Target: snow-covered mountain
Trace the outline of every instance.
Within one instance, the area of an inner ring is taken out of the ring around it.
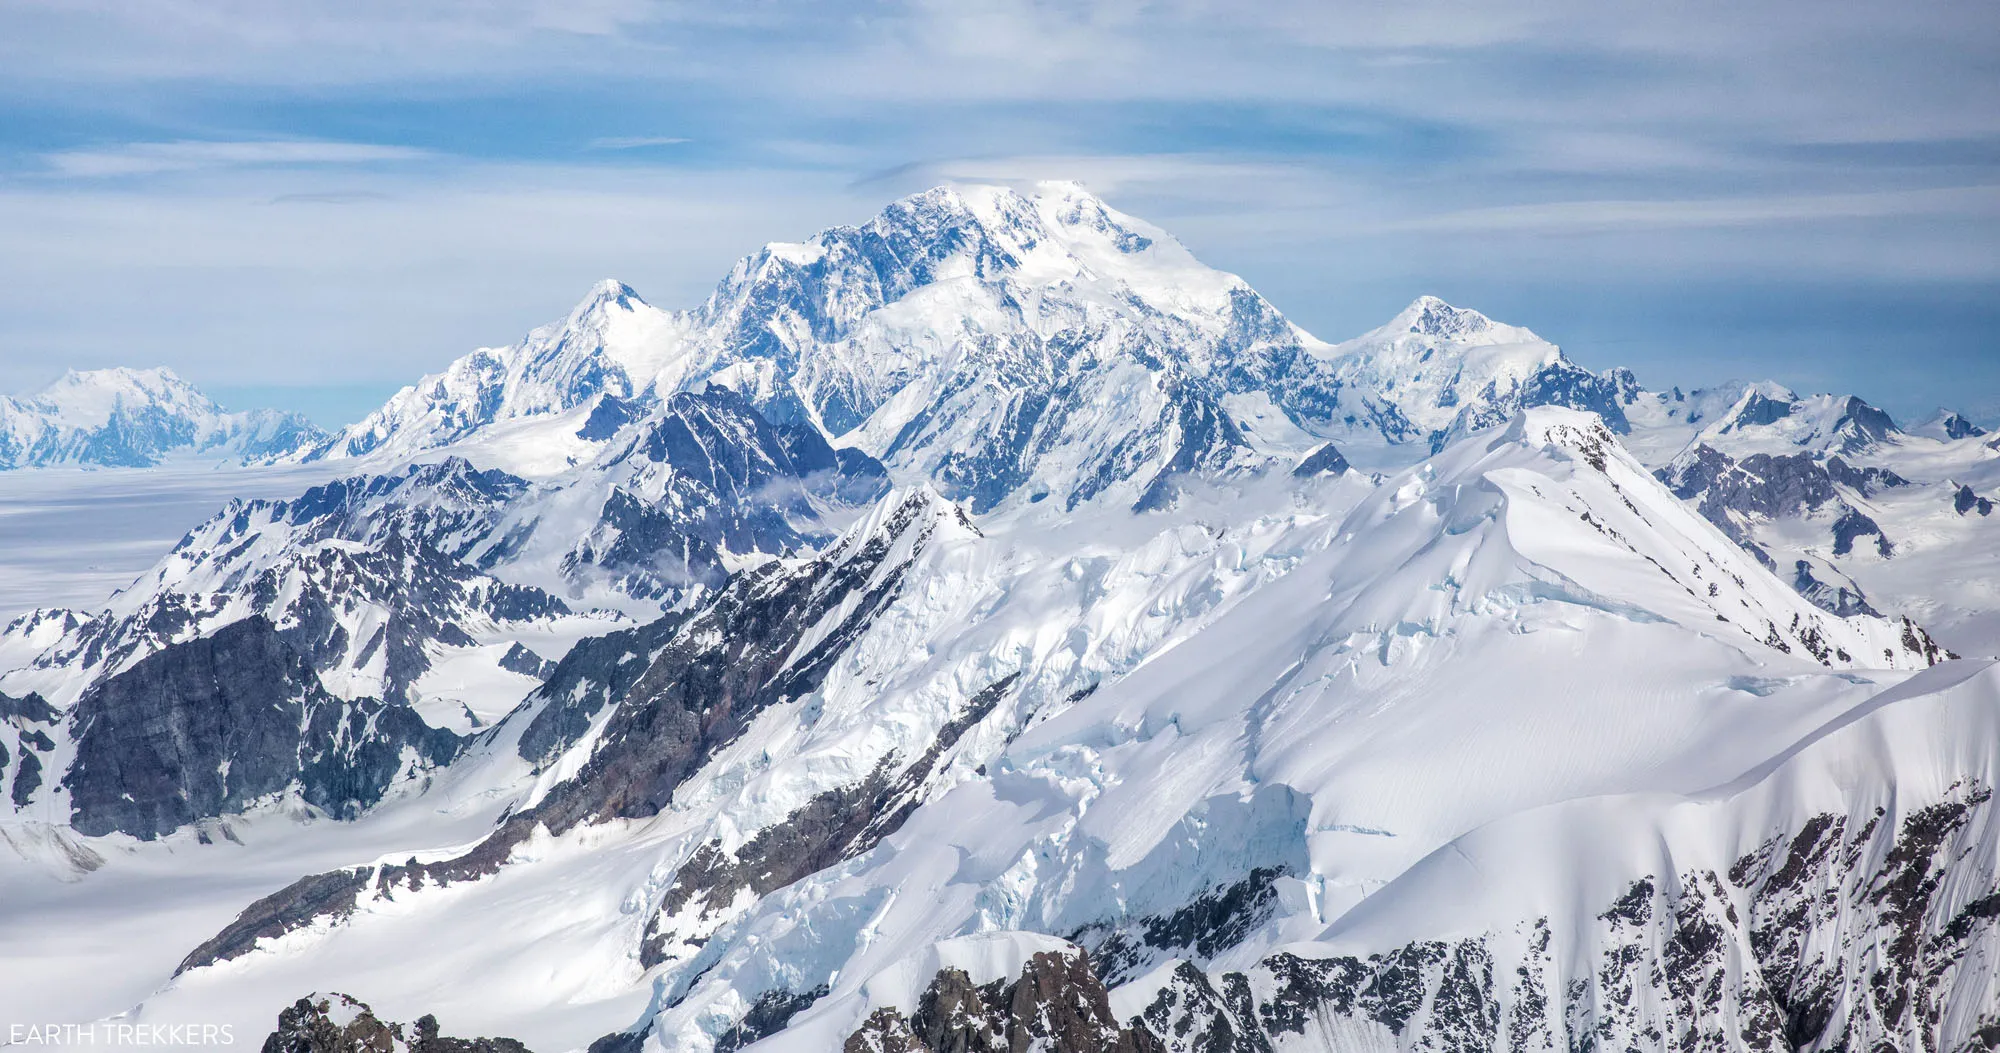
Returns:
[[[316,486],[291,501],[239,501],[199,527],[102,611],[40,610],[0,630],[0,690],[36,694],[61,708],[152,655],[206,638],[249,617],[263,618],[315,670],[317,688],[345,700],[371,698],[416,709],[431,725],[463,732],[497,718],[537,684],[543,671],[577,639],[613,628],[634,612],[649,617],[721,584],[733,569],[820,544],[832,536],[830,528],[887,488],[882,467],[864,455],[832,450],[812,430],[788,431],[770,425],[732,391],[673,395],[584,466],[536,483],[451,457],[384,475],[361,475]]]
[[[1416,443],[1416,451],[1502,421],[1520,407],[1552,404],[1597,410],[1623,430],[1622,404],[1637,396],[1629,373],[1589,374],[1535,335],[1424,296],[1386,326],[1349,343],[1329,346],[1296,327],[1238,277],[1205,267],[1161,229],[1116,211],[1074,184],[1046,184],[1029,193],[989,186],[942,188],[896,202],[864,226],[831,228],[800,244],[773,244],[739,262],[705,302],[690,311],[659,310],[616,281],[603,283],[565,319],[508,348],[478,351],[399,394],[381,410],[305,455],[318,458],[409,452],[455,444],[475,458],[525,473],[560,469],[607,429],[579,427],[602,396],[637,405],[715,384],[741,391],[774,424],[813,426],[836,446],[852,446],[980,511],[1055,498],[1063,509],[1106,495],[1143,506],[1170,500],[1181,477],[1297,459],[1328,440],[1361,447]]]
[[[516,347],[477,352],[300,456],[353,470],[290,501],[240,501],[195,531],[102,612],[38,611],[0,633],[0,884],[0,987],[59,1019],[153,1026],[199,1019],[301,1050],[470,1049],[438,1034],[508,1035],[539,1051],[845,1051],[1980,1050],[2000,1035],[2000,675],[1931,639],[1926,609],[1964,632],[2000,606],[1942,567],[1985,546],[1995,452],[1964,420],[1906,431],[1856,398],[1802,397],[1768,383],[1652,393],[1625,371],[1588,372],[1532,333],[1425,296],[1383,327],[1338,345],[1303,334],[1244,284],[1073,186],[937,190],[895,203],[870,222],[749,256],[694,310],[662,312],[614,282]],[[57,954],[85,917],[117,940]]]
[[[1824,608],[1839,613],[1879,610],[1916,618],[1957,648],[1991,650],[1999,624],[1991,618],[1986,573],[2000,536],[1991,517],[1994,490],[2000,483],[2000,455],[1981,429],[1958,414],[1942,413],[1928,425],[1906,430],[1882,411],[1854,396],[1801,396],[1772,383],[1725,386],[1684,395],[1646,395],[1630,406],[1637,443],[1670,487],[1759,559]]]
[[[299,415],[268,410],[228,413],[166,368],[70,371],[38,394],[24,398],[0,396],[0,469],[68,465],[146,468],[175,453],[192,453],[238,459],[255,459],[286,456],[325,439],[322,432]]]
[[[1189,480],[1302,463],[1316,449],[1372,470],[1398,467],[1526,408],[1551,405],[1594,411],[1680,494],[1802,592],[1837,614],[1883,610],[1918,618],[1970,646],[1988,630],[1980,598],[1933,593],[1934,574],[1894,574],[1896,554],[1981,552],[1977,525],[1939,519],[1969,485],[1976,511],[1990,458],[1963,417],[1941,415],[1936,439],[1902,432],[1887,415],[1852,396],[1801,396],[1773,383],[1729,384],[1692,392],[1647,392],[1628,370],[1586,371],[1532,332],[1423,296],[1381,328],[1335,345],[1302,332],[1238,278],[1201,265],[1165,232],[1115,210],[1072,184],[1047,184],[1026,193],[998,187],[943,188],[897,202],[863,226],[832,228],[801,244],[773,244],[740,262],[701,306],[663,311],[618,282],[604,282],[566,318],[511,348],[479,351],[417,385],[308,456],[398,458],[439,447],[528,476],[560,472],[597,456],[626,424],[672,393],[722,385],[742,392],[767,419],[877,457],[901,480],[924,480],[977,513],[1042,504],[1062,511],[1095,499],[1151,508],[1174,500]],[[1907,505],[1884,526],[1884,501]]]
[[[343,989],[404,1020],[434,1011],[460,1028],[573,1047],[594,1037],[558,1006],[604,1002],[601,1028],[667,1049],[833,1049],[931,1027],[943,990],[970,1008],[1007,996],[1020,1014],[967,1008],[967,1028],[1034,1028],[1034,999],[1084,1012],[1059,1029],[1183,1050],[1224,1025],[1278,1047],[1294,1016],[1383,1047],[1484,1025],[1486,1003],[1538,1034],[1640,1036],[1672,1022],[1681,990],[1743,975],[1753,957],[1679,935],[1693,916],[1777,912],[1797,875],[1746,863],[1720,892],[1694,867],[1809,828],[1828,790],[1776,805],[1747,788],[1715,798],[1711,788],[1809,767],[1801,742],[1870,740],[1865,718],[1899,696],[1976,723],[2000,713],[1993,685],[1892,688],[1943,657],[1913,625],[1816,609],[1664,488],[1593,414],[1539,408],[1378,484],[1354,474],[1247,479],[1150,515],[1087,507],[1064,531],[1001,516],[985,529],[930,489],[900,489],[821,552],[739,573],[703,605],[574,649],[539,690],[431,781],[437,804],[391,790],[370,819],[397,840],[382,856],[299,879],[186,942],[180,976],[136,1017],[275,1015],[304,989]],[[1809,877],[1842,888],[1876,880],[1922,807],[1963,805],[1950,837],[1990,837],[1977,789],[1990,777],[1991,741],[1964,736],[1960,790],[1913,777],[1895,815],[1868,830],[1859,859]],[[1478,896],[1492,911],[1438,928],[1420,905],[1365,926],[1461,848],[1520,878]],[[1588,857],[1589,882],[1572,892],[1546,853],[1555,835],[1482,840],[1489,826],[1545,824],[1566,808],[1614,825],[1635,849]],[[1981,914],[1954,930],[1988,872],[1960,865],[1965,885],[1927,894],[1924,935],[1985,955],[1996,935]],[[488,832],[409,852],[407,814],[487,799]],[[1873,947],[1902,930],[1878,911],[1794,933],[1812,946]],[[403,946],[479,948],[479,982],[457,986]],[[1991,973],[1957,965],[1951,1019],[1974,1019]],[[1714,1013],[1746,1019],[1769,1008],[1731,979]],[[1849,991],[1845,949],[1814,975]],[[1678,801],[1720,815],[1682,835]],[[618,997],[651,991],[634,1028]],[[1514,996],[1516,964],[1539,986]]]

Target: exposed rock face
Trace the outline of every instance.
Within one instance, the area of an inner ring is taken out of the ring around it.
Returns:
[[[1031,1050],[1053,1053],[1154,1053],[1166,1047],[1136,1019],[1122,1026],[1113,1016],[1107,992],[1085,954],[1046,951],[1034,954],[1017,980],[976,985],[964,971],[954,968],[941,969],[922,995],[919,1006],[907,1019],[897,1007],[880,1008],[843,1044],[844,1053],[1024,1053]]]
[[[1320,475],[1340,475],[1350,470],[1350,465],[1334,444],[1329,442],[1319,447],[1305,457],[1293,470],[1292,474],[1297,477],[1310,477]]]
[[[647,929],[640,952],[641,964],[649,968],[664,961],[667,933],[710,932],[724,919],[740,888],[761,896],[863,853],[898,830],[921,801],[925,781],[966,730],[987,717],[1018,677],[1012,674],[975,695],[960,714],[941,729],[923,756],[898,772],[891,758],[878,765],[861,784],[826,791],[730,853],[717,842],[704,843],[676,875]],[[682,936],[688,942],[699,946],[702,935]]]
[[[539,679],[545,679],[554,672],[557,664],[542,657],[516,641],[499,661],[500,668]]]
[[[326,693],[309,664],[265,618],[252,617],[224,628],[210,637],[173,645],[100,684],[81,698],[70,715],[77,756],[61,783],[70,793],[73,827],[88,835],[122,832],[151,840],[196,820],[239,811],[259,798],[289,790],[336,816],[347,817],[378,801],[391,782],[411,765],[441,765],[456,755],[461,744],[453,733],[428,727],[412,710],[367,699],[347,703]]]
[[[650,817],[668,804],[675,788],[719,747],[734,739],[756,714],[779,699],[809,693],[850,640],[894,594],[911,557],[925,545],[944,517],[970,528],[960,512],[919,490],[891,509],[878,531],[848,537],[802,568],[790,571],[775,565],[740,575],[711,603],[683,624],[613,713],[585,770],[550,793],[533,814],[557,833],[585,820]],[[836,610],[844,612],[804,655],[791,654],[800,640]]]
[[[476,471],[462,459],[411,468],[396,476],[359,477],[314,487],[293,501],[238,503],[192,533],[110,609],[77,623],[33,661],[39,668],[64,667],[87,679],[114,672],[134,659],[209,633],[252,614],[265,618],[343,694],[367,694],[404,702],[438,649],[472,646],[481,627],[552,618],[570,613],[567,603],[540,588],[503,582],[461,558],[495,525],[502,510],[525,492],[526,483],[504,473]]]
[[[1099,923],[1071,935],[1068,939],[1089,950],[1101,977],[1114,987],[1136,978],[1164,957],[1175,956],[1204,962],[1242,942],[1274,914],[1276,903],[1275,879],[1284,876],[1287,867],[1259,867],[1232,884],[1219,885],[1170,913],[1141,918],[1115,927]]]
[[[1831,583],[1820,580],[1816,575],[1811,560],[1795,560],[1794,588],[1814,604],[1840,617],[1866,616],[1879,617],[1881,613],[1869,604],[1864,594],[1850,582]]]
[[[740,1021],[717,1039],[715,1046],[717,1053],[730,1053],[783,1030],[794,1016],[808,1008],[829,990],[823,985],[813,990],[799,994],[782,991],[768,991],[758,998]]]
[[[367,1004],[341,993],[305,996],[280,1013],[278,1026],[264,1041],[261,1053],[529,1053],[523,1044],[511,1038],[461,1039],[440,1035],[438,1020],[427,1014],[410,1026],[378,1019]]]
[[[1991,516],[1994,507],[1991,500],[1975,493],[1969,485],[1960,485],[1954,493],[1954,509],[1959,515],[1964,516],[1975,511],[1982,516]]]
[[[312,923],[316,917],[344,918],[353,911],[357,895],[367,887],[370,874],[365,868],[308,876],[249,905],[222,931],[193,950],[176,968],[176,974],[248,953],[260,939],[275,938]]]
[[[591,720],[609,704],[625,697],[692,611],[662,617],[643,626],[586,639],[574,646],[545,678],[545,682],[510,719],[525,719],[529,722],[515,748],[523,759],[539,764],[549,763],[587,732]]]
[[[1770,554],[1754,539],[1754,523],[1801,516],[1827,509],[1833,514],[1832,537],[1835,556],[1848,555],[1859,538],[1873,535],[1878,551],[1885,559],[1893,554],[1893,544],[1875,521],[1840,498],[1840,485],[1866,495],[1908,483],[1892,472],[1876,467],[1858,469],[1837,455],[1821,461],[1808,453],[1777,455],[1760,453],[1738,460],[1706,444],[1698,445],[1655,474],[1681,499],[1695,503],[1702,514],[1769,567],[1776,568]]]
[[[17,699],[0,693],[0,720],[5,720],[18,726],[28,723],[53,724],[60,718],[60,713],[38,694],[32,692]]]
[[[1848,506],[1843,510],[1833,526],[1834,543],[1832,552],[1836,556],[1845,556],[1852,552],[1855,543],[1860,537],[1873,536],[1875,540],[1874,545],[1879,555],[1886,559],[1894,554],[1894,545],[1874,519]]]
[[[45,736],[39,740],[25,740],[19,744],[21,748],[10,792],[10,799],[17,809],[26,807],[43,782],[43,764],[40,754],[30,751],[38,747],[44,754],[53,748]]]
[[[1847,398],[1846,413],[1839,426],[1845,438],[1843,447],[1848,453],[1865,450],[1887,441],[1897,432],[1897,426],[1889,414],[1856,397]]]
[[[822,495],[851,503],[866,503],[888,491],[888,476],[882,465],[858,451],[838,452],[812,427],[771,425],[742,394],[711,384],[701,393],[674,393],[599,457],[598,468],[609,488],[591,528],[562,556],[564,572],[572,576],[605,575],[627,594],[665,598],[693,583],[717,587],[726,576],[722,553],[786,552],[826,538],[808,533],[817,516],[811,498]]]
[[[1565,976],[1556,965],[1548,920],[1485,937],[1410,945],[1385,955],[1310,960],[1279,953],[1251,970],[1211,976],[1186,963],[1177,968],[1144,1014],[1145,1024],[1173,1051],[1581,1049],[1792,1050],[1986,1049],[2000,1029],[2000,986],[1990,966],[2000,951],[2000,879],[1994,860],[1967,857],[1996,821],[1989,790],[1961,788],[1950,800],[1915,811],[1892,829],[1879,816],[1820,815],[1735,862],[1726,875],[1703,869],[1639,881],[1600,914],[1588,938],[1597,951],[1586,972]]]
[[[1630,427],[1625,408],[1637,400],[1641,392],[1636,376],[1627,369],[1614,369],[1601,374],[1591,372],[1564,359],[1546,365],[1529,378],[1522,390],[1519,409],[1547,406],[1556,406],[1589,411],[1598,414],[1612,430],[1620,434],[1629,433]]]
[[[604,704],[615,702],[590,759],[577,774],[554,787],[536,807],[511,816],[473,850],[453,859],[306,878],[248,911],[182,968],[233,957],[253,948],[256,936],[276,936],[307,924],[317,915],[339,916],[353,909],[358,895],[483,877],[496,872],[515,846],[541,826],[559,834],[587,821],[650,817],[669,805],[676,787],[743,731],[757,714],[780,699],[810,693],[848,644],[895,594],[911,561],[941,528],[973,531],[963,512],[920,489],[882,508],[879,521],[865,524],[801,568],[774,564],[738,575],[706,607],[610,638],[561,664],[547,686],[509,719],[531,719],[520,748],[527,759],[552,757],[578,740]],[[894,779],[876,796],[889,815],[901,809]],[[810,649],[794,654],[809,631],[817,633]]]
[[[1955,441],[1967,438],[1983,436],[1987,434],[1986,430],[1963,416],[1955,412],[1946,415],[1939,424],[1946,438]]]
[[[4,736],[0,736],[0,786],[6,786],[10,761],[13,767],[9,798],[16,808],[25,808],[43,784],[44,756],[53,753],[55,746],[52,734],[62,715],[38,694],[31,693],[18,699],[0,693],[0,728],[11,729],[15,750],[10,754]]]

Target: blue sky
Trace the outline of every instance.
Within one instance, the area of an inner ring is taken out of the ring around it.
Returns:
[[[946,180],[1072,178],[1175,233],[1209,263],[1240,273],[1309,330],[1335,341],[1372,327],[1426,291],[1544,333],[1589,366],[1630,365],[1656,387],[1765,375],[1806,390],[1853,390],[1908,417],[1947,403],[2000,419],[2000,12],[1990,2],[1836,5],[1792,1],[1635,6],[1555,0],[1531,5],[1159,2],[1064,4],[1029,0],[701,5],[650,0],[293,0],[19,0],[0,8],[0,391],[30,390],[68,367],[167,364],[229,402],[299,407],[335,424],[475,346],[504,344],[566,310],[596,278],[618,276],[666,307],[695,303],[736,258],[762,243],[866,218],[890,199]]]

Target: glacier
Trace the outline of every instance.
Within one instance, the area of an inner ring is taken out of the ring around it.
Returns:
[[[892,204],[873,220],[746,256],[701,306],[665,312],[614,281],[514,347],[475,351],[341,432],[277,453],[243,480],[309,482],[290,496],[245,496],[197,526],[105,605],[41,606],[0,631],[0,881],[0,989],[74,1022],[230,1022],[238,1034],[426,1019],[454,1034],[506,1035],[536,1050],[1102,1050],[1983,1049],[2000,1038],[2000,830],[1992,809],[2000,694],[1990,655],[1995,604],[1981,591],[1996,448],[1962,416],[1907,429],[1863,401],[1747,382],[1657,393],[1625,370],[1588,371],[1532,332],[1428,296],[1355,340],[1323,343],[1162,232],[1071,185],[942,188]]]

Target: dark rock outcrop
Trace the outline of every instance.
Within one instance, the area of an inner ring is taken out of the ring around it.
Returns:
[[[0,723],[15,728],[18,760],[14,767],[8,798],[16,809],[27,807],[44,783],[44,755],[53,753],[55,745],[50,733],[63,716],[37,693],[31,693],[17,699],[0,693]],[[14,759],[4,745],[0,745],[0,785],[6,784],[6,770]]]
[[[742,1019],[718,1038],[715,1044],[715,1053],[731,1053],[785,1029],[792,1018],[826,995],[829,989],[824,985],[813,990],[798,994],[779,990],[766,992],[757,999]]]
[[[1996,820],[1989,790],[1960,785],[1941,802],[1915,809],[1892,827],[1881,815],[1818,815],[1738,860],[1725,875],[1704,869],[1638,880],[1596,917],[1583,945],[1597,948],[1581,973],[1564,976],[1556,967],[1548,918],[1521,927],[1513,937],[1418,943],[1375,956],[1307,959],[1280,952],[1248,971],[1212,975],[1184,962],[1163,985],[1141,1019],[1175,1053],[1266,1053],[1279,1048],[1316,1048],[1377,1026],[1394,1036],[1394,1048],[1452,1050],[1650,1048],[1787,1053],[1792,1050],[1982,1049],[1984,1020],[1945,1017],[1944,1008],[1958,984],[1977,985],[2000,945],[2000,890],[1994,861],[1968,855],[1989,839]]]
[[[942,727],[923,756],[899,771],[892,757],[879,764],[862,783],[820,793],[780,822],[764,829],[732,853],[713,841],[703,844],[675,876],[644,935],[640,955],[641,964],[649,968],[665,960],[662,923],[694,907],[717,913],[728,906],[741,888],[762,896],[864,853],[898,830],[921,802],[924,784],[965,731],[985,719],[1019,677],[1014,673],[972,696],[962,713]]]
[[[1017,980],[975,985],[967,974],[955,968],[942,969],[924,991],[914,1012],[906,1018],[896,1006],[879,1009],[845,1042],[842,1053],[1024,1053],[1029,1049],[1051,1053],[1165,1053],[1161,1041],[1136,1019],[1122,1026],[1112,1015],[1108,994],[1085,953],[1044,952],[1033,955]]]
[[[1852,489],[1864,496],[1871,497],[1889,489],[1908,486],[1909,482],[1891,469],[1879,466],[1856,467],[1837,454],[1826,459],[1824,466],[1829,476],[1834,482]]]
[[[1350,464],[1333,443],[1329,442],[1315,449],[1299,462],[1292,472],[1295,477],[1309,477],[1321,475],[1337,475],[1344,474],[1350,470]]]
[[[911,561],[947,521],[972,531],[962,512],[921,491],[905,495],[870,531],[853,533],[801,568],[776,563],[736,576],[709,604],[688,615],[624,634],[573,664],[566,658],[543,691],[545,703],[572,682],[610,703],[615,689],[656,643],[659,647],[614,706],[583,769],[551,789],[535,808],[511,815],[473,849],[453,859],[379,867],[372,880],[374,893],[391,897],[397,889],[480,878],[497,872],[516,846],[541,827],[559,834],[587,822],[653,816],[669,805],[677,788],[773,703],[813,692],[832,664],[895,596]],[[540,728],[535,749],[523,743],[524,756],[555,756],[588,727],[592,717],[573,709]],[[310,923],[312,914],[265,911],[272,936]],[[840,619],[806,651],[794,654],[800,641],[836,611]],[[223,942],[209,960],[226,959],[249,949],[241,940]],[[351,911],[353,898],[334,897],[320,912]],[[251,921],[248,911],[231,929]]]
[[[1987,434],[1986,430],[1958,413],[1954,412],[1946,415],[1939,424],[1947,439],[1954,440],[1983,436]]]
[[[1851,582],[1835,584],[1820,580],[1815,574],[1811,560],[1796,560],[1793,588],[1817,606],[1840,617],[1868,616],[1881,617],[1880,612],[1870,605],[1861,590]]]
[[[368,886],[369,870],[354,869],[309,876],[252,903],[225,929],[190,952],[176,968],[176,974],[248,953],[260,939],[274,938],[311,923],[317,917],[344,918],[353,911],[357,895]]]
[[[609,393],[600,394],[598,401],[576,434],[578,438],[590,441],[602,441],[615,437],[617,431],[636,418],[635,410],[629,403]]]
[[[667,615],[645,625],[579,641],[557,664],[542,684],[507,720],[528,720],[516,748],[521,758],[540,765],[551,761],[583,736],[592,720],[607,705],[625,697],[651,666],[654,658],[678,630],[691,611]]]
[[[1895,547],[1876,522],[1841,498],[1840,486],[1866,495],[1908,483],[1893,472],[1878,467],[1858,468],[1836,455],[1822,461],[1807,453],[1783,455],[1757,454],[1738,460],[1706,444],[1698,445],[1655,474],[1679,499],[1695,503],[1699,512],[1768,568],[1776,570],[1776,562],[1753,536],[1756,523],[1804,516],[1827,509],[1835,516],[1831,532],[1835,556],[1850,555],[1858,538],[1873,535],[1878,554],[1889,559]]]
[[[1864,536],[1874,536],[1876,551],[1884,558],[1892,557],[1894,550],[1893,545],[1873,518],[1847,506],[1833,525],[1834,544],[1832,553],[1836,556],[1850,555],[1857,539]]]
[[[61,714],[38,693],[31,692],[25,696],[16,698],[0,693],[0,719],[13,723],[18,727],[30,723],[52,725],[60,720]]]
[[[87,835],[123,832],[149,841],[195,821],[237,812],[260,798],[289,790],[337,817],[351,817],[377,801],[403,769],[406,748],[430,766],[449,762],[462,745],[452,732],[427,726],[412,710],[369,699],[348,702],[327,694],[307,660],[264,618],[252,616],[204,638],[170,646],[86,691],[69,714],[77,755],[61,782],[70,792],[73,827]]]
[[[1565,407],[1595,413],[1617,434],[1629,434],[1631,429],[1625,408],[1638,400],[1640,389],[1636,376],[1627,369],[1612,369],[1602,374],[1594,373],[1563,359],[1543,366],[1523,386],[1520,397],[1520,409],[1527,409],[1545,406]]]
[[[17,809],[26,807],[43,783],[43,764],[40,756],[33,751],[35,744],[23,741],[10,792],[10,800]]]
[[[501,669],[544,680],[553,673],[558,664],[542,657],[519,642],[515,642],[497,663]]]
[[[1991,500],[1978,494],[1968,485],[1960,485],[1954,493],[1954,510],[1962,517],[1975,511],[1982,516],[1991,516],[1994,507]]]
[[[408,1026],[379,1019],[366,1004],[342,993],[308,995],[281,1011],[277,1027],[263,1042],[260,1053],[530,1053],[522,1043],[510,1038],[463,1039],[440,1035],[437,1018],[427,1014]]]
[[[1101,924],[1089,926],[1069,936],[1069,940],[1088,950],[1105,982],[1113,987],[1137,977],[1158,960],[1171,955],[1204,962],[1237,945],[1272,917],[1276,907],[1275,881],[1286,873],[1286,867],[1258,867],[1234,883],[1220,884],[1171,912],[1135,919],[1116,926]]]

